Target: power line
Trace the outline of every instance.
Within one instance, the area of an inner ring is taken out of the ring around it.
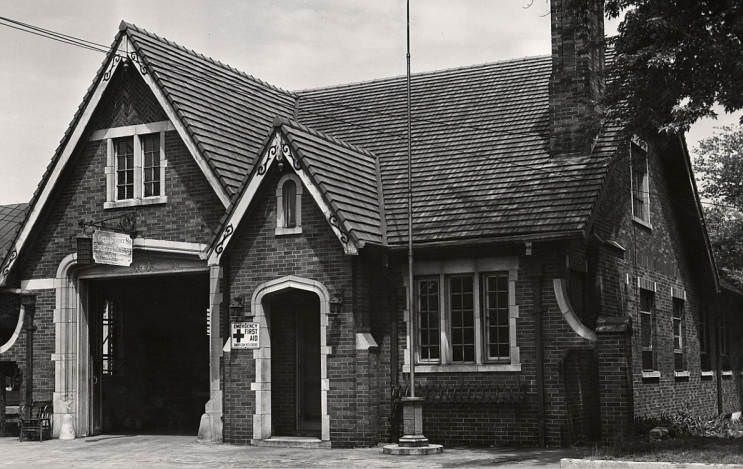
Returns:
[[[70,35],[0,16],[0,25],[56,41],[65,44],[105,54],[109,53],[111,47],[76,36]],[[503,130],[462,123],[455,124],[451,122],[420,116],[412,117],[412,121],[426,123],[453,128],[473,130],[484,133],[493,133],[499,137],[506,137],[513,136],[538,138],[544,135],[537,132],[521,132],[509,130]],[[298,101],[307,100],[312,101],[339,109],[350,110],[385,118],[400,118],[404,117],[393,113],[376,110],[302,94],[297,96]],[[375,133],[390,136],[401,142],[407,142],[407,136],[387,130],[383,130],[355,121],[344,120],[335,115],[321,112],[315,109],[299,108],[302,112],[330,119],[340,123],[365,128]],[[518,161],[509,161],[507,165],[544,172],[549,172],[548,176],[559,177],[553,170],[562,169],[558,167],[549,168]],[[188,70],[178,66],[172,67],[186,75],[191,80],[210,87],[211,83],[197,76],[190,75]],[[737,211],[737,207],[713,202],[699,201],[704,205],[716,206]],[[561,177],[564,182],[585,182],[590,176],[578,178]],[[612,157],[613,161],[608,161],[604,164],[609,165],[627,156],[625,155]],[[661,194],[651,191],[650,195],[661,196]],[[237,91],[235,94],[242,95]]]

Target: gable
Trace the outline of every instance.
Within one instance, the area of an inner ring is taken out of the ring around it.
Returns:
[[[180,122],[172,106],[155,83],[153,77],[137,52],[130,52],[128,56],[117,55],[117,51],[133,49],[124,31],[120,31],[96,76],[73,120],[66,132],[32,198],[29,210],[20,229],[0,266],[0,286],[5,284],[15,261],[19,257],[54,189],[78,144],[85,139],[86,132],[110,84],[123,73],[124,63],[128,61],[128,73],[136,74],[145,83],[160,106],[160,112],[164,113],[175,127],[180,137],[216,195],[225,208],[229,205],[229,198]],[[114,98],[112,102],[104,105],[96,117],[102,117],[105,126],[106,118],[113,122],[129,117],[145,117],[136,114],[137,110],[130,107],[121,108],[122,99]],[[147,95],[140,83],[129,87],[124,87],[119,97],[129,92],[139,91],[143,96]],[[106,109],[113,109],[107,116],[103,114]],[[133,94],[129,98],[137,98]]]
[[[275,128],[254,171],[246,181],[232,209],[225,217],[220,231],[210,251],[209,264],[218,264],[221,256],[256,195],[268,171],[275,165],[285,165],[298,176],[305,188],[325,216],[328,223],[342,245],[346,254],[357,254],[359,249],[367,243],[384,244],[384,213],[381,204],[381,195],[378,191],[378,168],[373,155],[288,121],[279,119],[275,123]]]

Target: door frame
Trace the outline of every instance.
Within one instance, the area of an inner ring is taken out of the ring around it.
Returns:
[[[330,296],[327,289],[322,283],[308,279],[290,275],[266,282],[258,286],[252,295],[251,304],[251,312],[255,322],[259,322],[260,332],[259,348],[252,351],[255,365],[255,381],[251,382],[251,391],[255,391],[255,409],[253,417],[253,440],[262,440],[271,438],[273,432],[271,416],[271,348],[270,335],[263,300],[266,295],[289,289],[297,289],[315,293],[319,297],[320,348],[321,441],[330,441],[330,419],[328,413],[327,396],[329,388],[329,380],[327,376],[327,356],[331,354],[332,348],[327,345],[327,331],[330,308]]]
[[[55,371],[55,386],[53,394],[53,436],[58,437],[64,416],[71,415],[76,436],[90,436],[92,429],[92,417],[93,401],[91,375],[93,371],[90,349],[88,286],[83,280],[91,279],[204,272],[209,275],[211,269],[192,247],[190,243],[184,243],[183,249],[178,249],[177,243],[166,242],[162,249],[150,246],[138,247],[143,242],[138,238],[134,248],[134,261],[130,267],[98,265],[77,265],[77,253],[71,253],[60,262],[54,282],[56,308],[54,313],[55,351],[52,355]],[[211,290],[209,303],[211,311],[215,310]],[[214,350],[210,347],[210,364]],[[152,243],[158,240],[144,240]],[[214,374],[210,368],[210,375]]]

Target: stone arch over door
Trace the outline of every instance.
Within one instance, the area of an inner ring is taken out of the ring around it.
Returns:
[[[51,357],[54,362],[53,425],[54,436],[59,436],[64,416],[70,414],[75,436],[86,436],[90,434],[91,411],[90,406],[91,391],[90,380],[91,376],[88,314],[86,310],[87,286],[82,280],[106,277],[127,277],[138,275],[171,274],[187,272],[209,272],[209,267],[194,251],[177,247],[166,249],[160,247],[144,248],[134,245],[135,260],[130,267],[91,265],[77,265],[77,253],[68,254],[59,264],[54,282],[55,294],[54,326],[55,352]],[[210,385],[219,389],[219,382]],[[218,309],[213,303],[212,310]]]
[[[255,412],[253,416],[253,440],[260,440],[269,439],[272,435],[271,406],[271,350],[270,335],[263,300],[267,295],[290,289],[296,289],[315,293],[319,297],[320,311],[320,375],[321,397],[321,441],[330,441],[330,422],[328,413],[327,396],[329,388],[329,380],[327,376],[327,356],[331,353],[331,349],[327,344],[327,329],[330,304],[330,296],[328,291],[322,283],[312,280],[294,276],[287,276],[269,281],[258,286],[253,294],[251,302],[251,309],[254,321],[259,323],[260,329],[260,348],[253,350],[253,354],[255,365],[255,380],[251,384],[251,391],[255,391]]]

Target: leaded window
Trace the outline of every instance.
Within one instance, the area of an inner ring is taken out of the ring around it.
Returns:
[[[483,292],[483,314],[485,334],[485,352],[488,360],[510,360],[510,335],[508,272],[483,274],[482,286]]]
[[[284,183],[282,189],[283,208],[284,218],[284,228],[292,228],[296,227],[297,221],[296,213],[297,209],[296,199],[297,189],[296,182],[292,179],[287,179]]]
[[[142,136],[141,141],[143,153],[143,171],[144,197],[160,196],[161,163],[160,165],[160,133],[155,133]]]
[[[673,298],[673,337],[674,359],[674,367],[675,371],[682,371],[686,369],[684,351],[685,344],[684,331],[684,301],[678,298]]]
[[[643,371],[654,371],[656,368],[655,364],[654,343],[654,292],[640,288],[640,303],[639,307],[640,317],[640,325],[642,356],[642,367]]]
[[[116,165],[116,182],[117,200],[125,200],[134,198],[134,150],[133,137],[114,138],[114,149]]]
[[[116,313],[115,303],[111,301],[106,301],[104,306],[102,318],[102,373],[105,375],[113,375],[115,370],[115,335],[116,323],[115,319]]]
[[[425,278],[417,280],[417,287],[419,343],[419,360],[422,362],[435,362],[440,360],[440,319],[439,282],[438,278]]]
[[[451,331],[452,362],[473,362],[475,358],[474,307],[473,294],[473,275],[458,275],[449,278],[449,295]]]
[[[633,216],[637,219],[645,223],[650,223],[650,197],[648,163],[647,152],[637,144],[631,143],[631,170],[632,202]]]

